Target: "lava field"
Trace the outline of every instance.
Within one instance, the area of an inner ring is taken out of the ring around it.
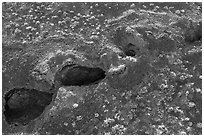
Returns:
[[[195,2],[83,2],[2,2],[2,135],[9,135],[202,135],[202,3]]]

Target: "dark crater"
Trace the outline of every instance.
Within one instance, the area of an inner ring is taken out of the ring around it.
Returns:
[[[136,55],[137,52],[135,51],[136,50],[130,49],[136,46],[131,43],[129,43],[124,50],[125,55],[130,56],[132,57]]]
[[[125,55],[130,56],[132,57],[136,55],[135,51],[133,50],[127,50],[126,52],[125,50]]]
[[[24,125],[28,124],[31,120],[33,120],[41,115],[46,107],[47,106],[51,103],[53,94],[45,92],[42,92],[35,89],[17,88],[15,88],[11,90],[5,95],[5,109],[4,113],[6,120],[8,123],[9,124],[19,124]]]
[[[129,43],[122,49],[121,49],[124,53],[126,56],[130,56],[133,57],[137,55],[140,55],[141,53],[141,52],[139,47],[131,43]]]
[[[97,84],[98,82],[106,77],[105,71],[103,69],[99,68],[92,68],[84,66],[74,65],[70,66],[69,64],[68,66],[64,66],[60,71],[56,73],[55,78],[55,84],[56,82],[60,84],[60,85],[67,86],[79,86],[86,85]]]

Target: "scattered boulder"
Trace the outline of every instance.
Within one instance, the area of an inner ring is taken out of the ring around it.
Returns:
[[[108,77],[109,85],[113,88],[119,88],[126,89],[128,90],[132,88],[136,85],[138,85],[142,82],[144,78],[147,74],[149,70],[150,67],[147,60],[140,60],[136,63],[132,63],[131,65],[127,63],[126,65],[122,64],[124,65],[115,66],[110,68]]]

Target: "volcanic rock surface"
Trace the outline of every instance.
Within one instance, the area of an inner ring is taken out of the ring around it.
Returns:
[[[202,4],[194,2],[164,3],[159,2],[121,3],[114,2],[106,3],[95,3],[83,2],[75,3],[69,2],[65,3],[57,2],[52,3],[48,2],[43,3],[31,2],[3,2],[2,7],[2,100],[2,133],[7,134],[72,135],[104,135],[108,134],[115,135],[179,135],[183,134],[190,135],[202,134]]]

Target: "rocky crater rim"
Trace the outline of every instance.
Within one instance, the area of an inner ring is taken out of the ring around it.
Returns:
[[[39,117],[44,111],[47,106],[51,103],[53,95],[52,93],[43,92],[35,89],[21,88],[13,88],[6,93],[4,97],[5,101],[4,107],[4,111],[3,113],[5,117],[5,119],[8,124],[12,124],[19,125],[19,124],[24,126],[28,124],[33,120]]]

